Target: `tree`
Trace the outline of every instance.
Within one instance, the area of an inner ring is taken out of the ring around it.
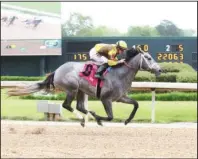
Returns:
[[[89,36],[104,36],[102,37],[107,36],[122,36],[123,34],[119,32],[120,31],[114,28],[111,28],[103,25],[101,26],[100,26],[93,28],[89,34]]]
[[[156,28],[146,25],[147,26],[131,26],[129,27],[127,32],[127,36],[134,36],[153,37],[153,36],[156,37],[161,35],[159,33],[156,29]]]
[[[183,36],[188,36],[189,37],[193,36],[197,36],[196,31],[192,29],[186,29],[181,31],[183,31]]]
[[[93,24],[91,17],[87,16],[84,16],[79,13],[73,12],[75,13],[71,13],[69,18],[62,26],[62,35],[65,36],[85,36],[87,33],[88,31],[89,33],[91,28],[92,30]]]
[[[156,26],[157,31],[159,32],[161,36],[172,36],[170,37],[179,36],[183,36],[183,33],[181,29],[177,27],[174,23],[168,20],[165,20],[161,21],[159,25]]]

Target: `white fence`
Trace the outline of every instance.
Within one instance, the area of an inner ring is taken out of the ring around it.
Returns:
[[[153,124],[155,121],[155,91],[158,90],[172,90],[193,91],[197,91],[197,83],[175,83],[153,82],[133,82],[131,86],[133,90],[151,90],[152,92],[152,103],[151,120]],[[3,88],[7,88],[12,87],[21,86],[29,84],[37,83],[39,81],[23,81],[1,81],[1,87]],[[85,104],[85,108],[88,109],[88,96],[86,96]],[[88,121],[88,117],[85,118],[87,118],[86,120]]]

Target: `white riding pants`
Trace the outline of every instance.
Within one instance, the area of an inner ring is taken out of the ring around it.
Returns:
[[[89,53],[90,59],[94,60],[97,64],[101,65],[108,62],[108,59],[106,57],[102,56],[99,54],[97,54],[97,50],[96,52],[95,48],[92,48]]]

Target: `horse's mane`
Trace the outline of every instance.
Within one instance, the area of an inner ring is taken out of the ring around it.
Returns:
[[[141,52],[136,49],[132,48],[129,49],[127,49],[123,54],[118,57],[118,59],[125,59],[126,63],[127,62],[133,58]],[[116,68],[117,68],[123,65],[123,63],[119,64],[111,67]]]
[[[130,59],[132,59],[133,58],[141,52],[137,50],[139,49],[137,49],[132,48],[125,51],[125,59],[127,63]]]

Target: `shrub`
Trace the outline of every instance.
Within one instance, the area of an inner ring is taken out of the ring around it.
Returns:
[[[150,73],[150,72],[143,71],[139,71],[136,76],[134,80],[135,81],[145,81],[143,82],[149,81],[153,81],[154,83],[155,79],[155,75]]]
[[[24,76],[1,76],[1,81],[37,81],[45,79],[45,77],[36,77],[32,76],[30,77],[26,76],[28,77]]]
[[[157,93],[156,96],[156,100],[161,101],[197,101],[197,92],[187,92],[189,93],[183,92],[171,92],[167,93]],[[36,96],[32,95],[24,96],[20,97],[20,99],[24,99],[39,100],[60,100],[64,101],[66,98],[65,93],[58,93],[57,95],[51,96],[46,96],[38,95]],[[141,101],[150,101],[152,97],[152,94],[150,93],[132,93],[128,95],[128,96],[136,100]],[[98,100],[97,98],[93,97],[89,97],[89,100]]]
[[[134,81],[155,82],[180,82],[193,83],[197,82],[197,73],[190,65],[183,63],[167,63],[163,62],[165,63],[159,63],[162,68],[164,72],[159,77],[155,77],[155,75],[150,73],[150,72],[143,71],[139,71],[136,76]]]
[[[176,75],[177,81],[178,82],[193,83],[197,83],[197,72],[193,73],[194,72],[181,72]]]
[[[168,93],[160,93],[156,94],[156,100],[159,101],[197,101],[197,93],[195,92],[188,93],[184,92],[172,92]],[[149,101],[153,98],[152,97],[151,93],[142,93],[138,94],[129,94],[129,98],[130,97],[136,100],[143,101]]]
[[[166,72],[186,72],[184,71],[192,72],[196,72],[189,64],[183,63],[177,63],[163,62],[164,63],[159,63],[159,64],[165,73]]]
[[[174,73],[163,73],[158,77],[156,77],[156,82],[177,82],[176,78],[176,74]]]

